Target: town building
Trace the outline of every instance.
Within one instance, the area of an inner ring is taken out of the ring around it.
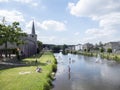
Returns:
[[[104,48],[106,52],[108,48],[112,49],[112,52],[115,53],[120,53],[120,42],[109,42],[105,44],[104,47]]]
[[[75,45],[75,51],[79,51],[82,50],[82,44],[79,44]]]
[[[89,43],[85,43],[84,45],[83,43],[82,50],[93,50],[94,45]]]
[[[65,51],[70,52],[75,51],[75,45],[69,45],[68,48],[65,49]]]

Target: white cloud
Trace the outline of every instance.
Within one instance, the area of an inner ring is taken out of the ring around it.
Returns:
[[[52,20],[45,20],[47,21],[43,21],[40,26],[41,26],[42,29],[47,30],[51,30],[62,31],[66,30],[66,27],[64,23],[58,21]]]
[[[96,28],[92,29],[89,29],[85,31],[85,37],[83,38],[83,42],[87,42],[98,43],[100,41],[104,42],[113,41],[120,40],[118,39],[120,38],[116,39],[116,33],[118,33],[118,31],[116,30],[100,29],[94,29]]]
[[[0,2],[8,2],[10,0],[0,0]]]
[[[25,29],[24,29],[26,33],[30,34],[31,32],[32,26],[32,22],[34,21],[29,21],[31,22],[27,22],[25,26]],[[36,29],[36,26],[35,27]]]
[[[79,0],[76,4],[74,3],[68,3],[68,7],[70,10],[70,14],[78,17],[88,17],[92,19],[94,22],[94,20],[99,22],[99,27],[97,28],[92,28],[85,31],[85,36],[84,41],[93,41],[91,42],[100,40],[103,41],[107,41],[114,40],[118,38],[120,38],[117,34],[120,34],[119,30],[120,28],[120,0],[108,0],[110,1],[104,0]]]
[[[79,43],[79,41],[77,40],[70,40],[70,38],[68,38],[56,36],[51,35],[47,36],[46,35],[44,36],[41,35],[37,38],[45,44],[49,44],[47,43],[52,44],[62,45],[65,44],[70,44],[71,45]],[[59,40],[59,41],[58,42],[58,40]]]
[[[26,4],[33,6],[38,6],[39,2],[37,1],[36,3],[35,0],[0,0],[0,3],[5,2],[16,2]]]
[[[116,13],[107,14],[103,16],[100,17],[99,21],[100,27],[102,27],[108,29],[114,29],[118,30],[120,27],[120,12],[116,12]]]
[[[80,32],[75,32],[74,35],[76,36],[80,35]]]
[[[53,36],[40,36],[39,39],[40,40],[45,43],[50,43],[50,41],[52,45],[53,42],[56,42],[57,37]]]
[[[66,29],[66,25],[63,23],[58,21],[52,20],[46,20],[42,22],[36,21],[35,20],[36,28],[39,30],[49,30],[54,31],[52,30],[59,31],[65,31]],[[27,23],[26,24],[26,30],[29,30],[32,24],[32,21],[31,21]]]
[[[16,21],[23,22],[25,21],[22,13],[18,11],[14,10],[9,11],[11,10],[4,10],[0,9],[0,16],[1,18],[5,17],[7,22],[12,22]]]
[[[33,6],[38,6],[38,3],[34,1],[36,0],[12,0],[14,1],[22,3],[29,4]]]
[[[116,11],[120,11],[120,0],[108,0],[110,1],[104,0],[94,0],[96,1],[90,0],[80,0],[75,4],[76,3],[71,3],[71,1],[68,5],[69,9],[70,9],[70,13],[73,15],[78,16],[87,16],[92,17],[98,15],[96,16],[102,15]]]
[[[102,29],[103,30],[97,29],[88,29],[85,33],[87,34],[85,35],[89,35],[88,36],[97,38],[101,37],[105,38],[103,37],[108,37],[117,32],[116,30],[112,30]]]

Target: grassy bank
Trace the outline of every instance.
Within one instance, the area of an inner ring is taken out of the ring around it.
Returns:
[[[106,53],[100,53],[101,58],[104,58],[110,60],[114,60],[120,62],[120,55],[118,54]],[[80,54],[88,56],[92,56],[97,57],[97,54],[99,53],[86,52],[77,52],[77,54]]]
[[[37,57],[37,63],[35,63],[36,58],[35,56],[33,57],[24,59],[24,62],[30,64],[30,66],[28,65],[29,66],[19,67],[13,68],[0,70],[0,90],[50,90],[51,86],[52,77],[51,74],[53,71],[56,71],[56,62],[55,58],[52,53],[48,52],[44,53],[40,58],[38,54]],[[39,73],[40,72],[36,72],[36,65],[40,67],[41,69],[42,67],[42,71]],[[49,64],[48,62],[49,60]]]

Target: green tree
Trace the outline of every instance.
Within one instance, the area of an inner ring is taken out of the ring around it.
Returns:
[[[88,51],[86,50],[88,49],[84,49],[84,52]]]
[[[38,45],[38,52],[37,50],[38,54],[42,49],[43,47],[43,43],[41,41],[37,41]]]
[[[20,43],[21,44],[25,43],[21,40],[21,37],[25,36],[24,37],[28,34],[22,32],[21,28],[19,26],[19,22],[13,22],[12,25],[5,25],[4,21],[3,19],[3,24],[0,24],[0,42],[1,46],[3,43],[5,46],[5,57],[7,57],[7,51],[8,47],[7,43],[9,42],[12,43],[16,43],[17,47]]]
[[[107,51],[108,53],[112,53],[112,49],[110,48],[108,48]]]
[[[104,52],[104,48],[100,48],[100,52],[103,53]]]
[[[59,47],[61,46],[54,46],[52,50],[54,53],[59,53],[61,48]]]
[[[64,44],[62,47],[62,53],[65,54],[65,50],[68,46]]]

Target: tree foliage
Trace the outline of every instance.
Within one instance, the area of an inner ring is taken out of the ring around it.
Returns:
[[[107,51],[108,53],[112,53],[112,49],[110,48],[108,48]]]
[[[54,46],[52,50],[54,53],[59,53],[61,48],[59,47],[61,46]]]
[[[5,55],[7,58],[7,48],[8,48],[7,44],[8,42],[12,43],[16,43],[17,47],[19,44],[23,44],[24,43],[22,39],[20,38],[23,37],[27,36],[27,34],[22,32],[21,28],[19,26],[19,22],[14,22],[10,25],[5,25],[4,22],[1,24],[0,25],[0,43],[1,45],[5,44],[5,48],[6,52]]]
[[[62,53],[65,54],[65,50],[68,46],[64,44],[62,47]]]
[[[104,48],[100,48],[100,52],[103,53],[104,52]]]
[[[41,51],[43,47],[43,43],[41,41],[37,41],[38,47],[38,53]]]

